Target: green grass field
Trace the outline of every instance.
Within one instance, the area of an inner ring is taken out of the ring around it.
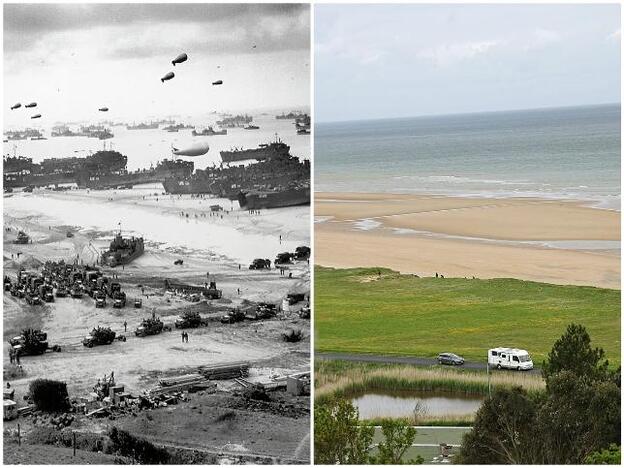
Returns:
[[[594,346],[603,347],[612,366],[620,364],[620,291],[590,287],[563,286],[509,279],[480,280],[451,278],[419,278],[385,269],[370,268],[352,269],[333,269],[316,266],[315,271],[315,310],[316,350],[320,352],[339,352],[434,357],[440,352],[454,352],[472,361],[485,361],[487,348],[502,346],[527,349],[538,366],[545,359],[553,344],[563,333],[569,323],[580,323],[588,329]]]

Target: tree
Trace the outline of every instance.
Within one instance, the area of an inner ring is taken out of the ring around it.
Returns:
[[[524,389],[518,387],[511,389],[500,389],[495,391],[491,398],[486,399],[476,414],[473,430],[464,436],[460,451],[455,461],[461,464],[533,464],[539,462],[539,449],[536,445],[537,441],[534,432],[534,428],[536,424],[536,403],[529,397]]]
[[[543,462],[547,464],[581,464],[589,454],[620,441],[620,389],[611,381],[597,381],[584,377],[579,377],[571,371],[564,370],[550,377],[548,382],[547,397],[539,411],[537,429],[542,446]]]
[[[407,420],[401,419],[384,419],[381,424],[381,428],[384,439],[378,446],[378,453],[376,457],[371,457],[371,463],[376,464],[390,464],[397,465],[405,463],[408,464],[422,464],[424,460],[419,456],[414,460],[404,461],[403,459],[406,452],[413,444],[416,434],[416,429],[409,424]]]
[[[366,464],[369,460],[368,451],[372,443],[374,428],[369,426],[361,425],[359,418],[359,413],[350,401],[343,399],[333,399],[326,402],[315,404],[314,423],[314,441],[315,445],[314,456],[314,464]]]
[[[552,376],[563,370],[569,371],[579,377],[586,376],[592,379],[607,379],[610,377],[608,367],[608,361],[604,359],[604,352],[602,348],[592,348],[590,336],[584,326],[576,324],[570,324],[567,328],[565,333],[555,342],[552,349],[542,367],[542,374],[547,381]]]

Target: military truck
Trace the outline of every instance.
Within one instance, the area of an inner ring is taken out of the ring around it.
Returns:
[[[12,287],[12,283],[10,278],[9,277],[5,275],[4,277],[4,281],[3,285],[4,291],[10,291]]]
[[[36,329],[25,329],[20,336],[15,337],[9,340],[9,343],[16,352],[21,356],[38,355],[45,353],[49,348],[47,340],[47,335],[46,333]],[[51,349],[54,351],[60,352],[61,348],[55,345]]]
[[[135,335],[138,337],[144,337],[150,335],[154,335],[159,334],[163,331],[169,331],[170,327],[165,326],[158,316],[157,318],[153,313],[152,317],[144,319],[139,327],[135,331]]]
[[[238,309],[234,309],[227,312],[229,313],[221,317],[221,322],[223,323],[227,323],[229,324],[239,322],[244,320],[246,316],[244,312]]]
[[[136,298],[134,301],[134,308],[142,308],[142,299],[140,298]]]
[[[53,290],[52,286],[44,284],[39,286],[39,296],[46,302],[51,303],[49,302],[54,302],[54,297]]]
[[[290,264],[294,263],[292,261],[293,254],[288,252],[284,252],[277,254],[277,255],[275,259],[274,264],[276,268],[279,268],[278,264],[279,265]]]
[[[107,327],[101,327],[97,326],[99,327],[93,329],[88,336],[83,339],[83,345],[90,348],[94,346],[103,345],[109,345],[114,341],[116,336],[116,332]]]
[[[24,297],[25,297],[26,301],[29,305],[39,305],[43,302],[41,302],[41,298],[35,293],[29,290],[26,290]]]
[[[271,269],[271,261],[268,259],[255,258],[253,261],[249,266],[249,269],[252,270]]]
[[[188,310],[183,313],[179,318],[175,320],[175,328],[196,328],[202,325],[203,321],[201,315],[196,311],[192,311]]]
[[[104,308],[106,305],[106,295],[101,291],[96,291],[94,294],[95,303],[95,307],[98,308]]]
[[[267,303],[262,302],[257,305],[256,310],[256,319],[266,319],[274,317],[277,315],[277,304]]]
[[[27,244],[30,242],[30,238],[25,232],[20,230],[17,237],[13,242],[15,244]]]
[[[78,284],[74,284],[71,288],[70,290],[70,294],[72,298],[82,298],[83,296],[82,286]]]
[[[218,289],[217,289],[215,281],[211,281],[208,288],[203,291],[203,295],[208,299],[220,299],[222,296],[222,290]]]
[[[300,246],[295,249],[294,256],[295,260],[305,260],[309,258],[311,254],[311,250],[310,247],[304,246]]]
[[[126,303],[126,296],[125,292],[120,291],[116,291],[113,295],[113,307],[116,308],[121,308],[125,307]]]
[[[67,288],[64,286],[66,285],[59,284],[57,288],[55,293],[56,297],[66,297],[68,293]]]

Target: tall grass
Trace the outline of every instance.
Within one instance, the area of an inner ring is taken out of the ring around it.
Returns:
[[[482,372],[458,371],[453,369],[423,368],[402,365],[372,366],[351,363],[347,365],[321,363],[316,366],[315,379],[315,399],[319,401],[332,396],[346,396],[350,394],[375,390],[398,391],[442,391],[478,395],[488,395],[488,376]],[[530,392],[542,390],[546,386],[540,375],[517,372],[492,372],[490,378],[492,389],[504,387],[508,388],[519,386]]]

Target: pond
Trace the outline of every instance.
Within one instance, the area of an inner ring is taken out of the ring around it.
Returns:
[[[371,419],[381,417],[399,418],[400,417],[412,417],[417,409],[420,416],[437,417],[457,417],[475,414],[481,404],[484,397],[473,395],[468,395],[461,393],[417,391],[397,391],[393,392],[383,391],[370,391],[363,394],[352,395],[351,400],[358,410],[361,419]]]

